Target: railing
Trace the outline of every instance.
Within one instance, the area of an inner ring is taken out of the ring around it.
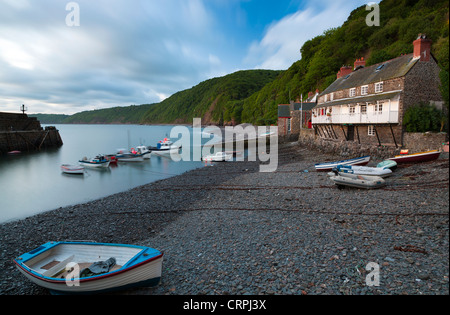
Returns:
[[[384,111],[382,112],[360,113],[347,114],[343,114],[333,113],[329,116],[325,115],[318,116],[316,117],[312,116],[312,123],[315,124],[387,124],[389,123],[394,124],[399,122],[399,111]]]

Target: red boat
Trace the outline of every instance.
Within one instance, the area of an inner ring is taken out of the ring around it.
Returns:
[[[390,158],[389,160],[392,160],[398,163],[406,163],[423,162],[430,161],[438,159],[441,153],[440,151],[436,150],[431,150],[433,151],[429,151],[412,154],[395,156],[394,158]]]

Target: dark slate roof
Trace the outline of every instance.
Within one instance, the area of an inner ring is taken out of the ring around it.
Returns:
[[[329,86],[326,90],[320,94],[323,95],[342,90],[365,85],[372,83],[378,82],[400,77],[405,76],[413,66],[417,63],[419,59],[413,59],[413,53],[405,55],[377,64],[354,71],[349,75],[338,79]],[[381,69],[377,70],[381,65]]]
[[[283,104],[278,106],[278,117],[291,117],[290,109],[290,105],[288,104]]]

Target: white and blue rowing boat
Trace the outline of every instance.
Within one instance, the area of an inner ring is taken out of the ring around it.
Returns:
[[[359,175],[378,176],[383,178],[391,175],[393,171],[387,168],[369,167],[365,166],[347,165],[339,165],[335,168],[340,174],[342,173],[346,173],[350,174]]]
[[[366,156],[362,157],[339,161],[315,164],[316,171],[330,171],[340,165],[358,165],[362,166],[367,165],[370,161],[371,156]]]
[[[154,248],[132,245],[85,242],[79,242],[49,242],[14,259],[14,263],[22,274],[34,283],[49,290],[55,294],[88,294],[106,292],[114,290],[120,290],[132,287],[156,286],[161,279],[163,254]]]

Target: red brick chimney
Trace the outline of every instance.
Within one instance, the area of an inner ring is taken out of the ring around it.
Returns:
[[[418,38],[413,42],[414,48],[414,53],[413,58],[420,58],[420,61],[429,61],[431,56],[431,46],[432,42],[430,39],[429,40],[425,34],[419,34]]]
[[[351,67],[349,66],[345,66],[341,67],[339,72],[337,74],[337,79],[342,78],[340,77],[344,77],[351,73],[353,71]]]
[[[360,57],[362,58],[356,60],[354,63],[354,70],[355,70],[359,67],[365,67],[366,65],[366,60],[365,62],[364,57]]]

